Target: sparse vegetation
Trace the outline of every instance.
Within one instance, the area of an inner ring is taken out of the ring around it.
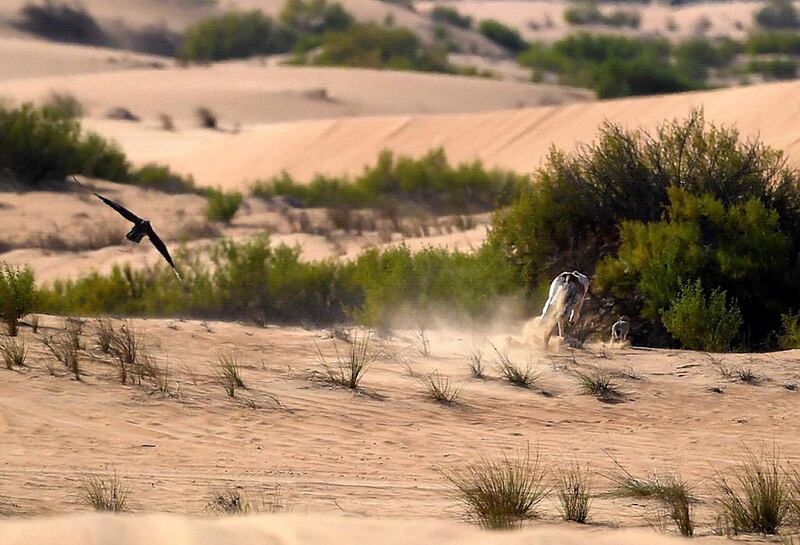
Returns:
[[[149,163],[136,170],[132,175],[136,185],[140,186],[146,189],[152,189],[169,193],[190,193],[197,190],[194,184],[194,179],[190,176],[184,176],[176,173],[166,166],[153,163]]]
[[[11,337],[0,338],[0,354],[2,357],[5,365],[8,370],[11,370],[15,367],[19,367],[24,366],[27,355],[27,344],[23,339],[18,340]]]
[[[789,312],[781,315],[781,332],[778,341],[778,347],[782,349],[791,349],[800,348],[800,312],[796,313]]]
[[[222,190],[209,188],[205,190],[205,194],[207,201],[206,212],[206,217],[211,221],[217,221],[229,224],[235,215],[241,205],[243,198],[242,194],[238,192],[226,192]]]
[[[38,299],[33,272],[29,267],[21,268],[14,268],[3,262],[0,266],[0,318],[6,325],[9,336],[17,336],[20,319],[37,309]]]
[[[455,8],[444,5],[435,5],[431,12],[431,17],[433,21],[450,24],[457,27],[467,29],[472,27],[473,22],[472,17],[460,14]]]
[[[240,365],[237,356],[231,352],[220,356],[213,368],[215,377],[218,383],[222,386],[229,397],[234,398],[238,389],[247,388],[242,378]]]
[[[485,36],[485,37],[515,54],[520,53],[526,49],[528,44],[526,43],[517,30],[507,26],[494,19],[489,19],[481,22],[478,27],[479,32]]]
[[[583,0],[564,10],[564,18],[567,23],[571,25],[602,25],[614,27],[623,27],[638,28],[641,22],[641,18],[638,12],[627,10],[616,10],[607,15],[600,10],[595,0]]]
[[[736,535],[744,533],[776,534],[787,521],[791,506],[791,490],[785,470],[782,465],[777,447],[773,446],[771,451],[762,450],[759,455],[744,447],[743,460],[735,467],[716,470],[716,476],[718,495],[719,520],[728,534]]]
[[[500,352],[495,346],[494,348],[496,355],[496,368],[499,374],[507,381],[516,386],[523,388],[531,388],[535,386],[542,376],[541,372],[534,369],[530,362],[524,368],[517,364],[507,352]]]
[[[555,475],[557,496],[560,506],[562,517],[567,521],[572,521],[583,524],[587,522],[592,500],[592,494],[591,490],[592,484],[589,466],[583,467],[576,462],[569,466],[558,470]]]
[[[435,371],[427,375],[423,383],[427,397],[441,403],[448,404],[456,404],[460,395],[460,387],[452,383],[448,377],[443,376]]]
[[[73,94],[65,92],[51,92],[44,106],[45,109],[54,113],[67,119],[77,119],[83,117],[85,113],[83,105]]]
[[[621,401],[625,397],[620,388],[613,380],[612,375],[608,372],[598,367],[587,374],[576,370],[576,379],[580,390],[583,394],[594,396],[600,401],[609,402]]]
[[[79,381],[81,380],[80,358],[78,349],[76,348],[74,340],[65,330],[55,335],[44,337],[43,342],[54,357],[66,367],[68,371],[72,373],[74,378]]]
[[[123,385],[127,383],[129,375],[136,375],[137,371],[136,367],[139,365],[142,348],[141,341],[132,323],[128,322],[121,325],[117,332],[110,331],[109,347],[110,352],[114,355],[118,363],[119,375],[120,381]],[[104,331],[103,334],[108,334],[109,331]],[[102,335],[99,330],[97,334]]]
[[[209,107],[199,107],[195,109],[195,117],[197,118],[199,126],[206,129],[216,130],[218,127],[218,121],[217,116]]]
[[[319,346],[317,346],[317,353],[319,362],[322,367],[329,382],[349,389],[356,390],[360,388],[360,383],[370,366],[376,360],[377,355],[371,351],[370,346],[371,331],[360,336],[356,333],[353,334],[353,341],[349,343],[347,357],[342,357],[335,342],[332,343],[335,351],[335,361],[329,362],[323,354]]]
[[[66,2],[60,2],[56,0],[44,0],[40,2],[27,2],[20,11],[20,20],[15,24],[22,30],[33,33],[51,40],[80,43],[94,45],[113,45],[113,41],[101,27],[90,13],[78,3]]]
[[[484,359],[483,348],[473,348],[472,352],[468,356],[468,361],[467,365],[471,376],[475,378],[484,378]]]
[[[114,471],[111,475],[103,476],[99,475],[95,476],[87,476],[82,480],[81,487],[81,493],[83,502],[97,511],[114,512],[123,512],[127,510],[127,503],[129,488],[127,484]]]
[[[545,482],[545,473],[540,464],[538,449],[532,453],[529,448],[512,457],[505,456],[498,460],[492,460],[484,456],[463,468],[445,471],[444,475],[454,488],[455,497],[462,506],[468,519],[483,527],[493,529],[514,528],[525,520],[535,517],[538,504],[545,498],[548,492]]]
[[[792,0],[770,0],[754,14],[755,22],[762,27],[773,29],[794,29],[800,27],[800,18]]]
[[[214,494],[207,506],[208,511],[221,515],[236,515],[263,512],[276,513],[285,510],[284,494],[280,485],[277,484],[267,492],[266,500],[262,494],[257,502],[239,486],[232,487]]]

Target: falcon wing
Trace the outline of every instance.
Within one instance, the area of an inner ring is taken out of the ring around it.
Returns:
[[[177,272],[175,265],[171,256],[165,244],[151,227],[148,231],[148,236],[150,240],[153,245],[161,254],[172,268]]]
[[[129,221],[135,224],[139,224],[143,220],[131,212],[121,205],[96,193],[95,194],[99,199],[112,208]]]

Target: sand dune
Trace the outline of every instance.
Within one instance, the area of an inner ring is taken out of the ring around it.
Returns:
[[[418,156],[437,146],[442,146],[454,162],[482,159],[486,164],[526,172],[535,170],[552,145],[569,150],[594,138],[600,125],[607,120],[629,127],[651,127],[668,119],[685,116],[694,108],[704,108],[708,120],[738,127],[744,137],[759,136],[767,143],[785,151],[794,163],[800,162],[800,81],[702,92],[615,100],[482,113],[369,117],[296,122],[261,126],[196,147],[182,157],[173,156],[169,163],[178,170],[192,173],[201,184],[222,183],[229,187],[246,188],[249,181],[272,176],[285,170],[305,181],[320,172],[332,174],[359,172],[365,164],[373,163],[381,150],[387,148],[403,154]]]
[[[338,516],[280,515],[240,517],[229,519],[193,519],[164,515],[132,516],[92,515],[74,515],[69,517],[13,522],[0,522],[0,545],[61,545],[67,540],[84,545],[110,545],[120,543],[131,545],[189,545],[214,544],[237,545],[348,545],[360,541],[376,545],[417,545],[421,543],[434,543],[439,545],[545,545],[556,543],[563,545],[593,544],[602,545],[638,545],[644,543],[655,545],[681,544],[690,542],[655,534],[649,531],[589,531],[582,529],[539,528],[513,532],[485,532],[454,523],[434,521],[372,520]]]
[[[594,484],[597,493],[614,487],[604,476],[614,471],[612,456],[637,476],[676,471],[693,484],[702,502],[695,507],[699,537],[713,533],[715,515],[713,470],[737,462],[742,443],[755,448],[776,442],[792,463],[800,457],[800,439],[792,426],[798,394],[783,387],[784,381],[796,381],[799,372],[797,351],[767,355],[723,355],[720,361],[730,367],[749,366],[765,379],[758,387],[726,380],[703,354],[681,351],[616,349],[601,355],[599,345],[569,353],[543,353],[533,348],[510,352],[513,358],[545,371],[539,387],[530,391],[499,381],[488,357],[488,380],[469,379],[464,354],[485,335],[502,348],[507,335],[520,335],[520,324],[496,322],[479,331],[429,330],[432,355],[425,357],[414,349],[412,331],[396,330],[393,339],[373,339],[373,348],[381,354],[365,376],[361,396],[316,381],[316,345],[330,358],[335,353],[326,331],[291,327],[259,327],[229,323],[174,320],[135,320],[134,326],[159,366],[170,368],[173,397],[153,392],[152,386],[121,385],[112,358],[97,349],[91,321],[84,328],[81,383],[74,380],[48,356],[41,339],[63,326],[63,319],[44,316],[37,335],[25,326],[21,333],[29,345],[28,366],[14,371],[1,370],[3,394],[0,398],[0,513],[36,516],[87,510],[80,497],[81,478],[115,470],[130,486],[129,507],[136,512],[204,513],[214,492],[237,486],[256,503],[279,484],[286,506],[299,515],[309,513],[404,519],[414,523],[343,520],[306,524],[303,517],[286,519],[296,542],[340,542],[371,531],[370,543],[434,542],[467,544],[489,538],[519,543],[598,543],[603,530],[647,526],[659,510],[647,500],[598,495],[593,502],[590,530],[562,538],[562,531],[549,528],[560,519],[556,505],[548,499],[538,506],[542,519],[525,524],[537,531],[491,537],[455,523],[460,513],[439,470],[471,462],[480,452],[493,457],[538,444],[543,465],[551,469],[574,459],[598,471]],[[177,520],[162,523],[88,518],[6,522],[0,525],[0,543],[49,543],[46,537],[98,531],[107,543],[118,543],[113,536],[130,533],[128,543],[149,543],[150,532],[188,532],[194,540],[217,527],[231,529],[231,543],[249,543],[251,532],[271,532],[283,525],[283,519],[240,519],[212,524]],[[577,370],[590,371],[597,365],[615,374],[628,399],[610,405],[579,393],[573,373]],[[229,350],[237,352],[247,388],[235,399],[227,398],[210,365]],[[425,398],[419,377],[436,370],[462,386],[460,405],[447,407]],[[656,543],[656,538],[629,538],[608,533],[608,543]]]

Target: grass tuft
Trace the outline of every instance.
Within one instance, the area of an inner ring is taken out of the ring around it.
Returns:
[[[517,365],[507,353],[501,353],[497,348],[493,346],[497,356],[496,361],[496,368],[502,377],[514,385],[523,388],[533,388],[541,378],[542,372],[535,370],[530,363],[524,368]]]
[[[594,396],[599,400],[605,402],[612,402],[624,400],[624,395],[609,373],[597,367],[592,373],[584,373],[576,370],[576,378],[579,388],[583,394]]]
[[[126,384],[130,375],[139,375],[140,383],[142,373],[136,368],[139,363],[141,348],[141,340],[138,336],[132,324],[128,322],[123,324],[120,328],[118,332],[112,334],[110,341],[110,351],[117,358],[119,377],[122,384]]]
[[[456,404],[460,395],[461,388],[450,381],[450,379],[439,374],[437,370],[428,375],[423,382],[427,396],[435,401],[446,404]]]
[[[260,502],[256,503],[238,486],[230,488],[226,490],[215,493],[207,505],[207,509],[214,513],[222,515],[237,515],[261,512],[277,513],[285,510],[285,505],[283,491],[280,485],[276,484],[268,493],[268,498],[260,497]]]
[[[118,476],[115,470],[110,476],[88,476],[84,478],[81,484],[81,490],[83,499],[85,503],[97,511],[118,512],[122,512],[127,510],[128,486]]]
[[[115,333],[112,323],[108,319],[99,318],[96,321],[95,333],[96,331],[98,346],[103,353],[110,353]]]
[[[463,507],[467,518],[485,528],[494,529],[512,528],[518,526],[525,520],[536,516],[535,508],[546,496],[548,491],[544,482],[545,475],[540,463],[538,450],[532,453],[529,448],[513,457],[504,456],[501,460],[491,460],[482,456],[475,462],[460,469],[443,473],[454,489],[455,496]]]
[[[8,370],[12,370],[15,366],[18,367],[24,366],[28,351],[26,342],[22,339],[18,340],[12,337],[5,337],[0,340],[0,355],[1,353],[5,365]]]
[[[244,389],[246,386],[241,376],[241,367],[235,354],[229,353],[219,357],[217,362],[214,366],[214,371],[216,379],[223,387],[228,396],[232,398],[235,397],[237,389]]]
[[[472,377],[482,379],[485,375],[483,348],[473,348],[472,352],[468,356],[468,361],[467,363],[468,369]]]
[[[359,338],[358,333],[353,333],[352,341],[349,345],[349,351],[346,359],[341,356],[335,342],[333,344],[336,356],[336,362],[328,362],[317,345],[317,352],[318,360],[325,371],[327,378],[331,383],[351,389],[358,389],[364,375],[377,356],[369,350],[371,333],[369,330],[363,337]]]
[[[588,467],[583,468],[576,462],[570,466],[559,470],[556,475],[556,491],[562,516],[567,521],[571,521],[583,524],[587,521],[591,505],[591,474]]]
[[[43,338],[43,342],[53,356],[67,368],[73,375],[76,380],[81,380],[80,358],[78,349],[75,345],[74,339],[66,332],[60,332],[59,334]],[[51,374],[54,374],[51,369]]]

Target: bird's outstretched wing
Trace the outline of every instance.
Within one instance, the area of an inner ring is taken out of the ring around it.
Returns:
[[[173,269],[180,280],[180,276],[178,273],[172,258],[165,244],[151,227],[147,234],[151,242],[154,246],[162,255],[168,263]]]
[[[96,193],[94,193],[99,199],[112,208],[125,218],[131,222],[135,224],[139,224],[143,220],[131,212],[121,205]]]

